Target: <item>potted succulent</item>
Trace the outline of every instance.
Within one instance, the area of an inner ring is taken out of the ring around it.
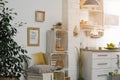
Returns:
[[[17,14],[16,13],[15,14],[11,8],[10,10],[7,6],[6,8],[6,3],[8,3],[8,2],[4,0],[0,0],[0,80],[20,80],[20,78],[23,74],[25,77],[26,73],[26,72],[24,68],[23,63],[28,63],[28,61],[30,58],[26,55],[27,51],[17,44],[17,42],[15,42],[14,37],[15,35],[16,37],[17,29],[15,27],[17,26],[12,26],[11,22],[13,19],[14,17],[12,16]]]

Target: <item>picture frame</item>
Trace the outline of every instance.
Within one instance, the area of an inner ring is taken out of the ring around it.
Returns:
[[[27,46],[39,46],[40,44],[40,28],[38,28],[28,27],[27,30]]]
[[[44,22],[45,20],[45,11],[35,11],[35,21],[38,22]]]

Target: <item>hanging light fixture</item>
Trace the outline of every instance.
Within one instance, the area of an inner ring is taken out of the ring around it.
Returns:
[[[86,6],[98,6],[100,4],[96,1],[98,0],[86,0],[83,5]]]

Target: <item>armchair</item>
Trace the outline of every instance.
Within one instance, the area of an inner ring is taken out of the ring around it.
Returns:
[[[32,55],[32,65],[28,67],[28,73],[27,80],[53,80],[53,73],[56,68],[54,67],[56,66],[52,66],[48,64],[48,61],[47,54],[46,54],[39,52],[40,53],[36,53]]]

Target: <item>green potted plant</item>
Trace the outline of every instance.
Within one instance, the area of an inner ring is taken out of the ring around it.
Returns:
[[[55,29],[62,29],[62,23],[60,22],[58,22],[54,25],[53,25]]]
[[[84,80],[82,73],[84,73],[82,71],[83,67],[83,63],[82,58],[83,57],[82,54],[82,48],[80,48],[80,49],[76,47],[78,59],[78,79],[76,80]]]
[[[56,25],[57,26],[62,26],[62,23],[61,22],[57,22]]]
[[[20,80],[20,78],[23,74],[24,77],[26,74],[26,70],[24,68],[23,63],[26,63],[27,64],[29,59],[31,59],[26,55],[27,51],[17,44],[17,42],[15,42],[14,37],[16,36],[17,30],[15,27],[17,26],[12,26],[11,21],[13,21],[13,17],[14,19],[13,15],[16,15],[16,12],[15,14],[11,8],[10,10],[7,6],[6,8],[6,3],[8,3],[8,2],[4,0],[0,0],[0,80]],[[21,25],[20,23],[19,27]]]

